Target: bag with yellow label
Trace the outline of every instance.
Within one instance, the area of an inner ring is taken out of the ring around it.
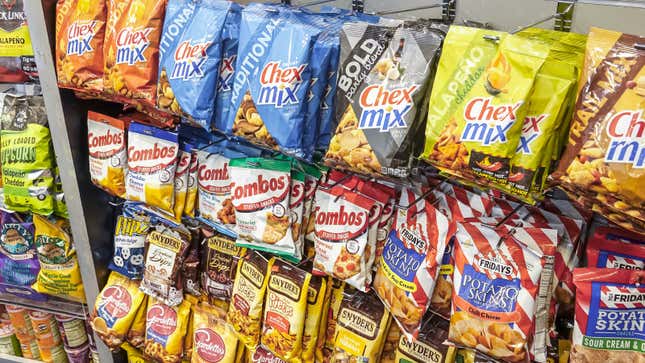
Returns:
[[[453,363],[455,347],[443,344],[448,337],[448,333],[449,323],[441,317],[434,315],[426,315],[417,339],[411,341],[407,339],[405,335],[401,335],[398,341],[398,346],[396,350],[396,355],[395,362],[418,363],[434,362],[439,363]]]
[[[144,296],[144,299],[140,306],[137,308],[137,312],[126,336],[126,340],[133,347],[137,349],[143,349],[144,345],[146,328],[146,309],[148,300],[148,296]]]
[[[445,41],[430,99],[424,152],[421,157],[443,171],[453,175],[482,183],[494,182],[500,185],[506,185],[510,168],[510,159],[516,152],[526,110],[526,100],[532,88],[536,74],[544,62],[548,52],[548,46],[526,38],[494,31],[456,26],[451,26]]]
[[[319,337],[322,338],[319,334],[327,290],[327,279],[320,276],[312,276],[309,285],[307,295],[307,311],[305,319],[304,329],[302,339],[302,351],[301,358],[304,363],[314,362],[315,358],[314,354]]]
[[[127,165],[127,146],[126,133],[127,125],[125,121],[90,111],[88,114],[88,140],[90,173],[92,182],[99,187],[111,194],[121,198],[125,197],[125,177]]]
[[[177,363],[181,362],[183,351],[183,345],[188,323],[191,304],[187,299],[180,304],[174,307],[170,307],[159,300],[151,297],[148,302],[146,320],[146,327],[145,344],[143,353],[146,358],[152,359],[158,362],[171,363]]]
[[[98,296],[94,306],[94,310],[91,316],[90,324],[92,328],[106,345],[113,350],[117,349],[124,341],[127,334],[136,316],[139,309],[146,310],[146,305],[144,304],[145,294],[138,289],[138,282],[129,279],[115,272],[111,272],[106,285]]]
[[[243,346],[238,347],[238,339],[234,331],[226,321],[226,311],[214,306],[203,303],[194,307],[193,326],[193,345],[191,363],[236,363],[237,349],[243,349]]]
[[[342,281],[332,278],[330,275],[327,279],[328,292],[324,302],[320,325],[318,334],[319,338],[316,345],[315,356],[316,362],[329,362],[332,356],[334,349],[334,339],[337,325],[336,323],[346,283]]]
[[[147,363],[147,362],[140,350],[134,347],[126,342],[121,345],[121,348],[126,352],[127,356],[127,362],[130,363]]]
[[[67,220],[59,219],[52,221],[45,217],[34,214],[35,242],[41,269],[38,274],[37,280],[32,287],[37,292],[61,297],[80,302],[85,302],[85,295],[76,252],[68,231],[69,225]]]

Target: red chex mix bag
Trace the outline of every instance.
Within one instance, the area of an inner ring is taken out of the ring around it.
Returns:
[[[541,285],[550,283],[551,276],[542,274],[548,258],[553,256],[558,235],[554,230],[503,226],[495,228],[479,223],[459,223],[454,248],[455,268],[453,278],[455,290],[453,295],[449,339],[458,345],[476,349],[495,358],[511,362],[529,362],[528,348],[532,338],[536,305]]]
[[[640,270],[645,270],[645,243],[639,235],[627,233],[623,231],[608,227],[598,227],[588,242],[587,247],[587,267],[633,269]]]
[[[401,192],[399,207],[396,212],[394,224],[386,242],[378,264],[374,285],[377,294],[394,317],[404,333],[409,336],[416,336],[421,326],[422,318],[428,309],[446,244],[451,237],[453,231],[447,217],[435,209],[428,200],[421,198],[410,189],[404,188]]]
[[[570,363],[607,362],[645,362],[645,287],[642,283],[645,272],[638,270],[592,268],[576,268],[574,272],[574,281],[577,291],[575,313],[575,323],[573,333]]]

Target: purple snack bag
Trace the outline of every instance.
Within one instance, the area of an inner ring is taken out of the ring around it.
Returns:
[[[28,287],[34,283],[38,274],[40,267],[34,243],[34,227],[33,223],[20,215],[16,213],[1,211],[2,223],[2,227],[0,233],[0,283],[7,285],[22,287]]]

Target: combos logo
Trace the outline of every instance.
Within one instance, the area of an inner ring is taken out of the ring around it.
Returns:
[[[295,181],[295,179],[292,183],[290,197],[290,205],[289,203],[290,208],[294,208],[301,204],[304,200],[306,187],[304,182],[300,181]]]
[[[290,179],[287,175],[275,176],[270,176],[259,174],[255,179],[247,180],[243,183],[238,184],[233,180],[231,184],[231,194],[236,210],[250,212],[255,211],[269,207],[276,207],[282,202],[288,198],[289,194]]]
[[[270,62],[262,69],[260,80],[260,93],[257,104],[262,105],[273,105],[279,108],[289,105],[294,105],[300,103],[297,93],[303,81],[303,73],[307,66],[307,64],[297,66],[280,68],[280,62]]]
[[[72,23],[67,32],[68,39],[67,50],[67,55],[82,55],[94,51],[90,43],[96,34],[96,26],[99,21],[93,20],[86,20],[84,21],[76,21]]]
[[[100,158],[109,157],[115,154],[119,151],[125,148],[124,137],[124,132],[115,128],[107,127],[99,133],[91,132],[88,133],[88,138],[89,152],[90,156]]]
[[[228,169],[228,159],[215,155],[218,159],[213,163],[209,162],[199,165],[198,174],[198,182],[200,187],[208,192],[218,194],[225,194],[229,193],[231,189],[230,184],[230,179]]]
[[[162,304],[156,304],[149,309],[146,317],[148,329],[161,336],[169,336],[174,332],[177,326],[177,313],[171,308]]]
[[[611,140],[606,152],[605,157],[606,162],[631,164],[635,168],[645,168],[645,121],[642,110],[636,111],[625,110],[616,114],[609,120],[606,128],[607,133]]]
[[[482,98],[478,97],[469,101],[464,110],[464,116],[466,124],[460,139],[461,141],[481,143],[483,145],[492,145],[498,143],[503,144],[507,142],[507,133],[514,123],[516,119],[516,114],[522,103],[521,101],[513,105],[492,105],[492,98]]]
[[[134,146],[130,146],[128,149],[128,166],[135,171],[149,171],[151,172],[165,168],[166,166],[174,164],[177,158],[177,147],[174,145],[166,145],[155,142],[152,146],[148,145],[148,147]]]
[[[219,75],[218,88],[218,92],[227,92],[232,90],[232,84],[233,78],[235,71],[235,65],[236,55],[232,55],[229,57],[223,58],[221,62]]]
[[[404,119],[405,115],[413,108],[414,104],[412,96],[418,87],[417,85],[401,88],[387,89],[381,85],[371,85],[363,90],[360,97],[360,103],[362,110],[359,124],[359,128],[364,129],[378,129],[382,132],[386,132],[394,128],[406,128],[407,125]]]
[[[178,45],[174,55],[174,61],[175,63],[172,71],[170,74],[169,79],[180,79],[187,80],[204,77],[204,72],[203,68],[208,58],[207,50],[212,43],[213,42],[206,42],[191,44],[191,40],[185,40]]]
[[[236,186],[233,189],[233,196],[237,199],[248,198],[267,193],[286,190],[289,183],[288,177],[282,176],[275,178],[269,178],[267,179],[261,174],[257,176],[257,180],[247,184]]]
[[[135,30],[129,27],[120,30],[117,35],[116,40],[117,51],[116,58],[116,64],[124,64],[133,65],[140,62],[145,62],[147,61],[144,55],[145,50],[149,47],[150,43],[149,37],[153,30],[152,27]]]
[[[225,356],[226,352],[225,343],[219,334],[208,328],[201,328],[194,331],[194,344],[195,350],[200,358],[207,362],[214,362],[212,363],[220,362]]]
[[[106,288],[102,293],[102,299],[101,304],[106,312],[112,317],[117,319],[125,316],[130,311],[132,303],[132,298],[128,291],[122,286],[113,285]]]
[[[355,238],[365,233],[368,225],[368,211],[352,208],[348,208],[344,205],[335,204],[332,200],[328,209],[323,211],[318,205],[314,211],[316,228],[316,235],[321,238],[330,241],[340,241]],[[333,199],[336,196],[329,196]]]

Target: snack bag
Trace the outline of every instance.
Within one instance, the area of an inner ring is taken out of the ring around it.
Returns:
[[[303,235],[305,242],[305,258],[313,257],[313,255],[310,256],[307,252],[308,248],[307,246],[313,246],[314,242],[315,220],[313,215],[314,199],[322,174],[321,170],[315,167],[305,163],[302,163],[305,173],[304,198],[304,208],[303,212],[301,234]]]
[[[53,151],[50,131],[47,125],[47,119],[43,96],[14,96],[6,93],[2,100],[2,104],[0,140],[2,144],[1,162],[5,207],[13,211],[22,212],[31,212],[46,215],[52,214],[54,210],[54,176],[52,170],[54,166]]]
[[[76,252],[69,234],[67,230],[69,226],[66,220],[51,221],[41,215],[34,215],[35,237],[35,243],[40,264],[40,270],[36,281],[32,287],[36,292],[63,297],[74,301],[85,302],[85,295]]]
[[[192,145],[187,146],[190,150],[191,155],[191,159],[188,171],[187,180],[186,201],[185,201],[183,214],[191,218],[195,218],[195,210],[197,205],[198,187],[198,171],[199,161],[197,152]]]
[[[151,297],[148,302],[147,308],[145,344],[143,352],[145,357],[160,362],[177,363],[181,362],[183,351],[183,345],[188,323],[191,305],[189,301],[185,300],[175,307],[170,307],[159,300]]]
[[[143,267],[145,242],[150,227],[148,223],[140,219],[128,217],[129,216],[121,215],[117,217],[114,235],[114,252],[112,260],[108,266],[110,270],[115,271],[131,279],[140,279],[143,277],[144,265]]]
[[[645,180],[643,150],[643,133],[636,125],[643,121],[645,89],[645,51],[635,46],[645,42],[645,38],[591,27],[587,44],[585,67],[579,91],[573,120],[570,129],[568,143],[556,170],[552,176],[555,181],[575,197],[581,196],[594,204],[594,210],[602,214],[610,220],[629,229],[645,230],[645,193],[642,185]]]
[[[465,204],[475,212],[485,216],[490,214],[494,204],[490,197],[483,193],[476,193],[450,183],[440,183],[437,187],[438,190],[450,197],[454,198],[461,203]]]
[[[533,230],[502,226],[493,228],[481,223],[460,223],[457,230],[454,250],[455,268],[453,276],[454,286],[450,324],[449,339],[459,345],[474,348],[497,359],[512,362],[528,362],[529,356],[528,349],[533,331],[534,317],[538,300],[545,298],[538,294],[543,278],[542,273],[548,257],[554,255],[557,232],[553,230]]]
[[[506,185],[510,168],[510,159],[516,152],[526,111],[525,105],[536,75],[548,54],[548,46],[520,36],[480,29],[452,26],[447,34],[430,99],[424,152],[421,157],[446,172],[471,180],[477,179],[480,183],[493,182],[499,185]]]
[[[222,55],[221,33],[230,7],[230,2],[220,1],[207,1],[195,2],[183,0],[168,0],[163,28],[159,48],[159,75],[157,87],[157,106],[160,110],[180,116],[209,130],[215,106],[213,101],[217,91],[216,87]]]
[[[201,285],[209,299],[217,299],[231,301],[233,286],[236,276],[238,262],[240,258],[246,254],[246,249],[235,245],[235,239],[218,231],[204,230],[204,238],[201,243],[202,258]]]
[[[275,355],[286,361],[292,361],[300,358],[302,351],[303,330],[305,325],[305,317],[307,313],[307,304],[311,274],[278,259],[271,266],[265,301],[261,339],[261,344]]]
[[[346,283],[328,276],[327,280],[329,288],[329,291],[326,297],[321,318],[321,323],[319,333],[319,338],[316,345],[315,357],[317,362],[329,362],[333,354],[334,348],[334,339],[336,332],[338,315],[346,286]]]
[[[129,279],[115,272],[111,272],[106,285],[97,298],[91,318],[90,322],[92,329],[107,346],[112,350],[116,350],[123,343],[131,325],[137,314],[138,309],[146,309],[144,304],[145,294],[138,289],[138,282]]]
[[[222,58],[220,63],[219,76],[217,82],[217,90],[215,100],[215,111],[213,115],[212,127],[221,132],[225,131],[231,108],[231,103],[232,89],[238,50],[238,40],[239,36],[242,7],[235,3],[231,3],[230,8],[225,21],[221,36],[222,48]]]
[[[638,362],[645,359],[644,345],[645,339],[641,315],[643,307],[642,299],[645,294],[645,289],[642,285],[643,271],[633,270],[594,268],[576,268],[574,272],[574,282],[577,290],[575,316],[575,320],[570,357],[570,363],[603,362],[621,361],[628,362]]]
[[[339,121],[325,157],[326,163],[331,166],[343,168],[366,174],[379,174],[405,177],[409,175],[411,164],[410,155],[419,153],[414,147],[424,126],[420,115],[428,86],[433,75],[434,64],[443,40],[443,33],[425,27],[420,23],[406,24],[400,27],[392,27],[384,25],[373,25],[363,22],[351,22],[343,25],[342,32],[341,52],[336,97],[336,117]]]
[[[325,298],[327,295],[327,279],[320,276],[312,276],[310,280],[307,295],[307,308],[302,339],[302,349],[301,358],[303,363],[312,363],[315,359],[315,350],[319,336],[320,325],[326,323],[320,320],[323,314],[323,309],[325,302]]]
[[[381,354],[381,363],[393,363],[398,362],[395,360],[400,338],[401,338],[402,334],[398,324],[390,324],[384,344],[383,350]],[[407,339],[403,340],[407,342]]]
[[[128,151],[128,172],[126,176],[126,199],[143,202],[150,206],[159,208],[172,213],[174,204],[174,180],[179,152],[179,146],[177,140],[177,134],[175,133],[136,123],[131,123],[129,128],[128,137],[129,142]]]
[[[126,352],[127,358],[127,362],[130,363],[146,363],[146,361],[143,355],[139,349],[134,347],[126,342],[121,345],[121,348]]]
[[[352,289],[345,289],[338,314],[337,326],[334,337],[334,354],[332,362],[356,361],[370,362],[378,362],[390,324],[390,314],[374,292],[363,294]]]
[[[393,226],[390,232],[378,265],[374,281],[374,287],[378,295],[408,338],[416,336],[421,326],[421,320],[429,307],[445,248],[454,231],[445,215],[437,211],[429,202],[415,194],[411,189],[403,188]]]
[[[24,9],[24,0],[17,0],[0,4],[0,11],[4,12],[8,15],[0,22],[0,29],[6,41],[4,45],[0,48],[0,64],[2,64],[2,68],[0,68],[0,82],[7,83],[22,83],[26,81],[38,81],[38,73],[36,67],[29,29],[26,21],[23,21],[27,18]]]
[[[236,351],[244,347],[238,348],[238,339],[233,330],[226,322],[226,311],[219,308],[202,303],[193,308],[193,346],[191,363],[231,363],[236,362]]]
[[[640,270],[645,270],[645,244],[632,243],[619,240],[608,240],[597,237],[599,236],[596,232],[593,237],[588,241],[587,248],[587,267],[610,268],[614,268]]]
[[[417,338],[411,342],[405,335],[401,335],[399,339],[394,362],[399,363],[407,362],[412,363],[420,363],[431,362],[444,363],[453,362],[455,349],[442,343],[448,339],[448,334],[449,322],[440,317],[435,315],[426,316]]]
[[[294,262],[302,260],[304,252],[304,237],[301,232],[303,222],[305,187],[305,172],[300,163],[294,160],[293,163],[291,173],[291,181],[289,201],[289,205],[291,225],[291,232],[295,247],[295,251]]]
[[[166,0],[109,0],[108,5],[108,16],[105,33],[104,50],[104,92],[120,101],[135,102],[151,107],[155,106],[156,97],[157,75],[159,60],[159,43],[166,4]]]
[[[231,201],[231,185],[232,181],[229,175],[229,169],[230,159],[222,154],[220,148],[211,147],[206,149],[197,151],[198,159],[198,171],[197,175],[198,185],[198,208],[200,217],[216,222],[220,223],[231,229],[235,226],[235,210]]]
[[[61,87],[99,92],[103,92],[103,51],[107,9],[105,0],[94,1],[86,0],[58,0],[56,8],[56,64],[58,79],[58,85]]]
[[[161,214],[178,223],[181,222],[186,203],[188,188],[188,182],[192,155],[191,154],[189,145],[184,144],[179,148],[181,149],[178,153],[178,158],[174,178],[174,204],[172,214],[164,211],[159,211]]]
[[[148,296],[146,295],[143,300],[141,304],[136,308],[137,312],[134,318],[126,336],[127,342],[137,349],[141,350],[144,349],[145,342],[146,326],[146,318],[147,312]]]
[[[246,363],[250,363],[288,363],[287,362],[273,354],[273,353],[261,346],[258,346],[255,350],[251,350],[247,349]]]
[[[313,45],[317,39],[320,29],[300,19],[291,12],[285,11],[263,11],[264,4],[245,8],[242,12],[236,69],[231,100],[232,108],[228,115],[227,132],[246,139],[269,148],[274,148],[291,155],[303,158],[306,154],[302,136],[305,128],[314,125],[305,125],[306,115],[307,95],[311,79],[310,59]]]
[[[190,243],[187,235],[179,230],[174,229],[157,223],[148,234],[145,241],[146,245],[144,259],[144,265],[143,278],[140,284],[139,288],[148,295],[156,298],[168,305],[172,307],[181,303],[183,299],[182,285],[180,279],[180,273],[183,262],[186,257]]]
[[[321,274],[327,274],[344,281],[362,291],[368,291],[368,275],[371,275],[371,270],[367,270],[367,264],[365,252],[368,245],[369,215],[376,201],[345,189],[342,185],[338,185],[331,188],[319,188],[316,193],[314,213],[315,213],[315,244],[316,254],[314,258],[314,273]]]
[[[27,218],[16,213],[11,213],[4,211],[0,211],[2,223],[0,234],[0,282],[12,285],[29,287],[36,281],[40,268],[37,252],[34,239],[34,223]]]
[[[263,303],[268,281],[269,272],[274,260],[267,260],[257,252],[253,251],[240,259],[237,268],[237,272],[233,288],[231,301],[227,315],[227,320],[233,327],[239,339],[248,349],[252,350],[259,344],[261,325]]]
[[[261,250],[293,258],[296,254],[296,247],[291,230],[292,222],[290,218],[289,200],[291,183],[291,162],[286,160],[276,160],[261,158],[243,158],[231,160],[229,167],[231,183],[231,201],[235,209],[237,238],[236,242],[239,246]]]

